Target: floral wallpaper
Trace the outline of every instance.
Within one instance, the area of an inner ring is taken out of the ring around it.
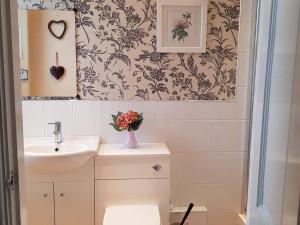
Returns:
[[[208,6],[207,51],[201,54],[169,54],[156,52],[156,23],[157,9],[156,0],[19,0],[19,8],[36,9],[52,9],[69,10],[76,9],[76,33],[78,95],[83,99],[118,100],[235,100],[236,94],[236,85],[237,51],[238,41],[240,4],[239,0],[210,0]]]

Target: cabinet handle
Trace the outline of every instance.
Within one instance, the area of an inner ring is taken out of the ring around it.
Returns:
[[[155,171],[160,171],[162,168],[163,167],[159,164],[157,164],[152,167]]]
[[[64,193],[62,193],[61,192],[60,197],[63,197],[64,195]]]
[[[46,193],[42,196],[45,198],[48,196]]]

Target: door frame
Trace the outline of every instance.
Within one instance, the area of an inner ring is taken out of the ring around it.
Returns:
[[[249,187],[247,213],[247,224],[252,225],[265,225],[258,216],[261,215],[260,208],[262,201],[262,197],[264,173],[264,169],[266,153],[267,133],[268,118],[270,91],[272,72],[273,57],[275,37],[276,26],[277,0],[257,0],[257,7],[256,36],[255,44],[254,69],[253,87],[252,106],[251,119],[252,117],[250,152],[249,177]]]
[[[21,104],[21,89],[19,75],[19,66],[18,41],[17,16],[17,2],[14,0],[0,1],[0,163],[0,223],[7,225],[17,225],[26,224],[25,215],[21,217],[21,209],[24,209],[24,203],[22,191],[23,171],[23,153],[22,115]]]

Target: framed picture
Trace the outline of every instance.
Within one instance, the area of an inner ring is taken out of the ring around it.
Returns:
[[[207,18],[207,0],[157,0],[157,7],[158,12],[157,19],[157,52],[176,53],[200,53],[206,51],[206,40]]]

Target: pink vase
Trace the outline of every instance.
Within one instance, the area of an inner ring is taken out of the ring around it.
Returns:
[[[127,147],[132,149],[137,148],[137,142],[134,131],[128,131],[127,141],[126,145]]]

